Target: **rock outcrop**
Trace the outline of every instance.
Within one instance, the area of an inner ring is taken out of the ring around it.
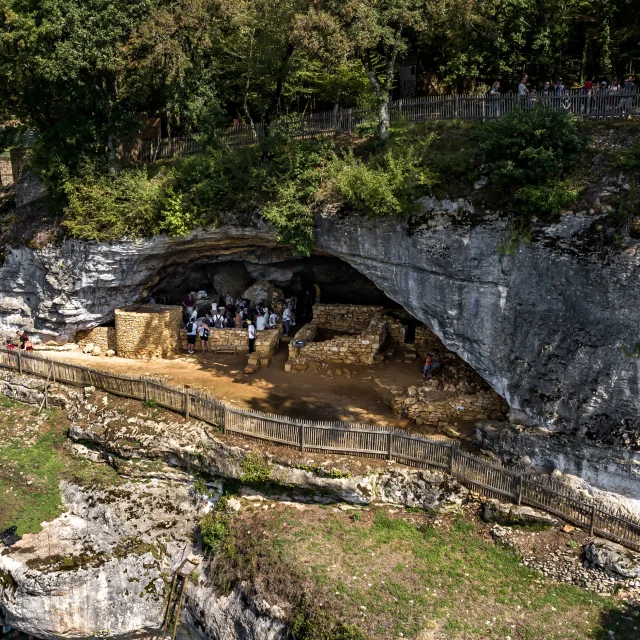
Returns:
[[[508,232],[505,221],[477,216],[468,203],[423,201],[424,213],[407,221],[334,216],[318,217],[316,235],[318,250],[347,261],[437,334],[447,347],[461,355],[509,404],[539,424],[558,429],[602,435],[624,422],[637,429],[640,405],[638,360],[633,356],[640,333],[640,319],[635,309],[640,298],[640,258],[635,240],[621,250],[598,247],[591,229],[598,217],[578,214],[564,216],[558,224],[539,227],[530,242],[522,242],[511,255],[502,251]],[[269,251],[278,256],[273,262],[288,260],[272,234],[265,226],[243,227],[228,226],[195,232],[184,238],[157,237],[150,240],[104,244],[70,241],[40,250],[12,246],[0,271],[0,328],[9,331],[22,326],[63,338],[111,319],[115,309],[142,299],[165,274],[190,264],[238,259],[269,265]]]

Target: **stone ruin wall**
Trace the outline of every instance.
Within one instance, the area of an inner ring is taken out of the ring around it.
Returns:
[[[317,303],[313,305],[313,318],[312,323],[322,328],[352,333],[360,333],[367,328],[372,318],[376,316],[382,316],[384,313],[384,308],[380,306],[329,304],[323,304]]]
[[[294,347],[293,342],[289,344],[289,362],[286,370],[305,370],[308,362],[312,361],[323,362],[362,364],[370,365],[374,363],[374,358],[385,340],[387,333],[387,324],[385,319],[380,317],[373,317],[364,331],[358,335],[337,336],[324,342],[311,342],[300,348]],[[311,325],[307,325],[300,330],[296,336],[296,340],[305,338],[300,336],[315,337],[315,322]]]
[[[244,354],[248,349],[248,336],[247,329],[228,328],[214,329],[210,329],[209,344],[211,348],[226,346],[237,347],[238,351]],[[277,349],[282,332],[281,323],[276,330],[270,329],[266,329],[262,331],[256,331],[256,352],[266,358],[270,359]],[[180,335],[182,348],[186,350],[188,345],[187,334],[185,330],[181,330]],[[201,340],[197,335],[195,349],[201,350]]]
[[[115,310],[115,323],[117,350],[117,356],[135,359],[162,358],[178,352],[180,329],[182,322],[182,308],[177,306],[149,305],[136,305]]]
[[[110,350],[117,351],[116,331],[115,327],[96,327],[92,329],[78,332],[75,337],[75,341],[82,349],[90,343],[99,348],[103,354]]]

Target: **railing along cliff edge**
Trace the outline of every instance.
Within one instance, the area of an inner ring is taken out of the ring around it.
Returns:
[[[597,535],[640,551],[640,520],[602,506],[596,500],[582,495],[550,479],[519,472],[458,449],[455,443],[437,441],[381,426],[338,422],[317,422],[234,408],[224,404],[205,392],[172,386],[153,378],[116,375],[87,367],[50,359],[38,355],[0,349],[0,367],[48,379],[45,388],[50,381],[97,388],[112,394],[143,401],[154,401],[161,406],[218,427],[222,432],[296,448],[300,450],[373,457],[395,461],[413,467],[441,470],[454,477],[467,487],[488,497],[506,499],[519,505],[528,505],[548,512],[571,524],[587,529],[591,536]]]

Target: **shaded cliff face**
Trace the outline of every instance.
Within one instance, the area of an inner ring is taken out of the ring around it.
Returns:
[[[500,251],[508,232],[503,221],[487,221],[475,226],[467,222],[474,216],[470,207],[450,203],[447,213],[431,213],[424,224],[419,217],[408,222],[329,217],[317,219],[317,240],[319,248],[343,259],[373,280],[383,291],[429,327],[442,339],[445,345],[463,357],[513,408],[523,411],[538,422],[599,435],[623,420],[636,427],[640,408],[639,379],[640,361],[632,355],[640,336],[640,256],[635,247],[601,256],[588,246],[593,217],[565,216],[559,224],[538,229],[533,241],[521,244],[511,256]]]

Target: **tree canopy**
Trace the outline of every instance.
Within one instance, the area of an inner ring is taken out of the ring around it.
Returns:
[[[39,161],[43,171],[53,177],[85,170],[88,161],[102,171],[114,171],[116,146],[140,129],[141,115],[162,117],[165,132],[206,134],[213,126],[228,126],[234,118],[246,123],[269,122],[285,114],[332,109],[337,106],[367,106],[378,110],[381,135],[387,131],[389,95],[399,95],[399,67],[410,63],[418,68],[417,94],[473,89],[499,78],[504,87],[513,88],[523,71],[536,83],[562,76],[565,85],[579,85],[589,78],[610,79],[637,72],[640,55],[640,2],[629,0],[171,0],[0,0],[0,121],[17,123],[39,132]]]

